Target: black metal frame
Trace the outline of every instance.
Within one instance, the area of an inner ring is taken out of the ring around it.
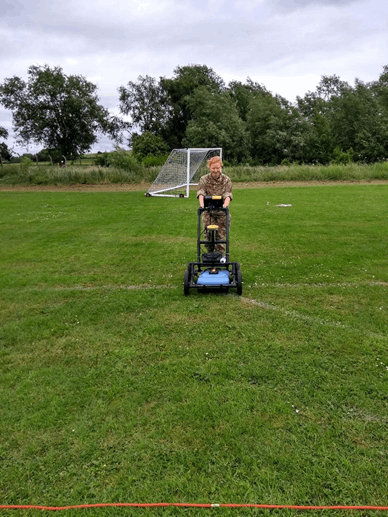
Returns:
[[[228,207],[223,208],[218,196],[205,196],[205,208],[198,207],[197,248],[197,261],[188,263],[184,279],[184,294],[188,295],[191,288],[202,290],[227,290],[230,288],[237,288],[237,294],[242,295],[242,277],[239,263],[230,261],[229,246],[229,226],[230,216]],[[203,239],[201,238],[205,232],[202,228],[202,217],[203,212],[208,212],[210,216],[216,218],[225,215],[226,231],[226,236],[225,240],[221,240],[217,239],[217,230],[210,230],[210,239]],[[205,285],[196,283],[199,274],[207,270],[216,273],[222,270],[227,270],[229,273],[229,283],[224,285]],[[225,262],[220,262],[220,253],[215,252],[216,244],[225,244]],[[201,245],[207,245],[210,249],[205,258],[201,255]]]

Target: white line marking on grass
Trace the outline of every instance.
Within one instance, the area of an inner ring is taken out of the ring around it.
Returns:
[[[353,332],[360,334],[366,334],[371,337],[380,338],[386,339],[386,335],[376,333],[368,331],[363,329],[361,330],[342,323],[325,320],[308,315],[300,313],[294,310],[289,310],[275,306],[274,305],[248,298],[242,297],[238,298],[243,302],[248,303],[267,310],[271,310],[276,311],[282,314],[292,318],[310,323],[317,324],[324,326],[336,328],[341,328]]]
[[[119,285],[117,286],[113,285],[91,286],[84,286],[62,287],[57,287],[51,288],[57,290],[79,290],[83,291],[104,290],[136,290],[159,289],[172,289],[177,287],[174,285],[169,286],[167,285],[153,285],[143,284],[141,285]]]
[[[267,303],[258,301],[253,299],[242,297],[241,300],[267,310],[273,310],[294,318],[312,323],[314,323],[336,327],[345,328],[351,328],[339,322],[332,322],[297,312],[298,311],[284,309]]]
[[[381,282],[379,281],[371,282],[353,282],[331,283],[300,283],[296,284],[282,283],[256,283],[251,286],[256,288],[265,287],[293,288],[307,287],[314,288],[340,287],[344,288],[345,287],[371,286],[379,286],[388,287],[388,282]]]
[[[70,286],[29,286],[7,287],[3,289],[16,290],[79,290],[83,291],[104,290],[136,290],[159,289],[173,289],[180,288],[180,285],[161,285],[142,284],[138,285],[110,285],[84,286],[80,285]],[[376,286],[388,287],[388,282],[362,282],[352,283],[301,283],[297,284],[279,283],[257,283],[247,287],[258,288],[299,288],[304,287],[317,288],[340,287]]]
[[[175,285],[155,285],[143,284],[141,285],[112,285],[90,286],[34,286],[10,288],[5,288],[10,290],[37,291],[45,291],[49,290],[56,291],[88,291],[107,290],[105,291],[114,290],[137,290],[160,289],[175,289],[178,287]]]

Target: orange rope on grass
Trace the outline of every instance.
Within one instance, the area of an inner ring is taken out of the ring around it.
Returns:
[[[0,509],[36,510],[57,511],[76,509],[111,507],[185,507],[208,508],[220,507],[229,508],[249,508],[272,509],[284,509],[307,510],[361,510],[388,511],[388,506],[312,506],[255,504],[223,504],[205,503],[201,504],[189,503],[97,503],[95,504],[86,504],[58,507],[31,505],[0,505]]]

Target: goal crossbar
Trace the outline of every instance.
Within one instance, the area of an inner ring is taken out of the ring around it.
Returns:
[[[222,148],[189,148],[185,149],[174,149],[170,154],[155,180],[147,191],[146,196],[177,197],[189,197],[190,186],[194,186],[198,184],[199,179],[205,171],[206,160],[213,156],[219,155],[222,160]],[[176,191],[174,195],[173,191]]]

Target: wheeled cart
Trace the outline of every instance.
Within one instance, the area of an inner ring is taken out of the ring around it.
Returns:
[[[239,263],[230,261],[229,252],[229,224],[230,216],[228,208],[223,208],[223,201],[222,196],[204,196],[204,208],[198,208],[197,261],[188,263],[184,276],[184,295],[188,295],[191,289],[197,289],[201,291],[213,290],[220,290],[227,291],[232,288],[237,289],[237,294],[241,295],[243,286],[242,275]],[[220,220],[225,221],[226,227],[225,236],[224,240],[219,239],[218,233]],[[207,225],[206,229],[202,229],[202,215],[206,211],[210,217],[210,224]],[[225,255],[216,250],[219,244],[225,244]]]

